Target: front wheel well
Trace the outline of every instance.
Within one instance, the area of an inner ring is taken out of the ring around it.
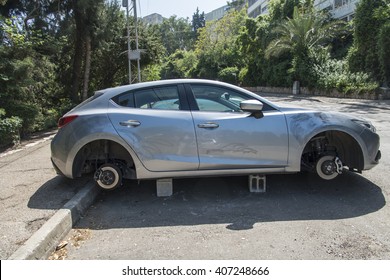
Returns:
[[[110,140],[95,140],[83,146],[78,152],[74,160],[72,170],[74,177],[80,177],[82,174],[91,173],[97,170],[100,166],[104,164],[111,163],[116,165],[122,170],[123,178],[130,179],[136,179],[136,171],[135,167],[134,162],[129,152],[120,144],[114,141]]]
[[[313,170],[316,163],[322,156],[328,155],[337,156],[342,161],[343,165],[349,167],[350,170],[361,172],[364,167],[364,159],[362,149],[356,139],[349,134],[341,131],[330,130],[318,134],[311,138],[306,145],[303,151],[301,159],[301,169]]]

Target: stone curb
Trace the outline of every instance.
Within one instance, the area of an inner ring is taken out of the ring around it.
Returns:
[[[91,182],[86,185],[68,202],[60,209],[35,233],[15,252],[7,259],[12,260],[32,260],[47,259],[54,250],[58,243],[68,234],[72,227],[95,200],[100,191],[100,189],[96,187],[94,182]]]

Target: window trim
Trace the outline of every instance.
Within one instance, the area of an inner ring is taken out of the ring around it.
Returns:
[[[111,98],[112,102],[117,106],[120,108],[136,109],[147,110],[151,110],[172,111],[189,111],[190,109],[184,87],[182,84],[166,84],[168,85],[157,86],[153,86],[141,88],[133,89],[119,94]],[[178,110],[159,109],[147,108],[137,108],[135,102],[135,94],[139,91],[152,90],[160,88],[166,88],[168,87],[176,87],[178,91],[179,106]],[[119,104],[119,99],[122,95],[123,96],[129,94],[131,94],[131,105],[133,106],[124,106]]]
[[[192,90],[192,86],[206,86],[219,88],[224,89],[235,92],[244,96],[249,97],[248,101],[249,100],[258,100],[263,103],[265,110],[262,111],[265,112],[269,112],[278,111],[278,110],[266,102],[260,99],[253,97],[242,91],[241,91],[224,86],[211,84],[203,83],[187,83],[189,84],[184,84],[185,90],[186,88],[187,94],[188,102],[192,111],[206,112],[210,112],[231,113],[236,113],[241,114],[244,112],[232,112],[210,111],[201,111],[198,106],[195,95]]]

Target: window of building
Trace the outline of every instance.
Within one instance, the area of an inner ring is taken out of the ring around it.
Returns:
[[[334,8],[338,8],[343,6],[349,4],[350,0],[335,0],[334,3]]]

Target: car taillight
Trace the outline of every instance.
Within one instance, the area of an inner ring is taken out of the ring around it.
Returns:
[[[58,122],[58,128],[60,128],[71,122],[79,116],[75,115],[70,115],[72,116],[68,116],[60,118]]]

